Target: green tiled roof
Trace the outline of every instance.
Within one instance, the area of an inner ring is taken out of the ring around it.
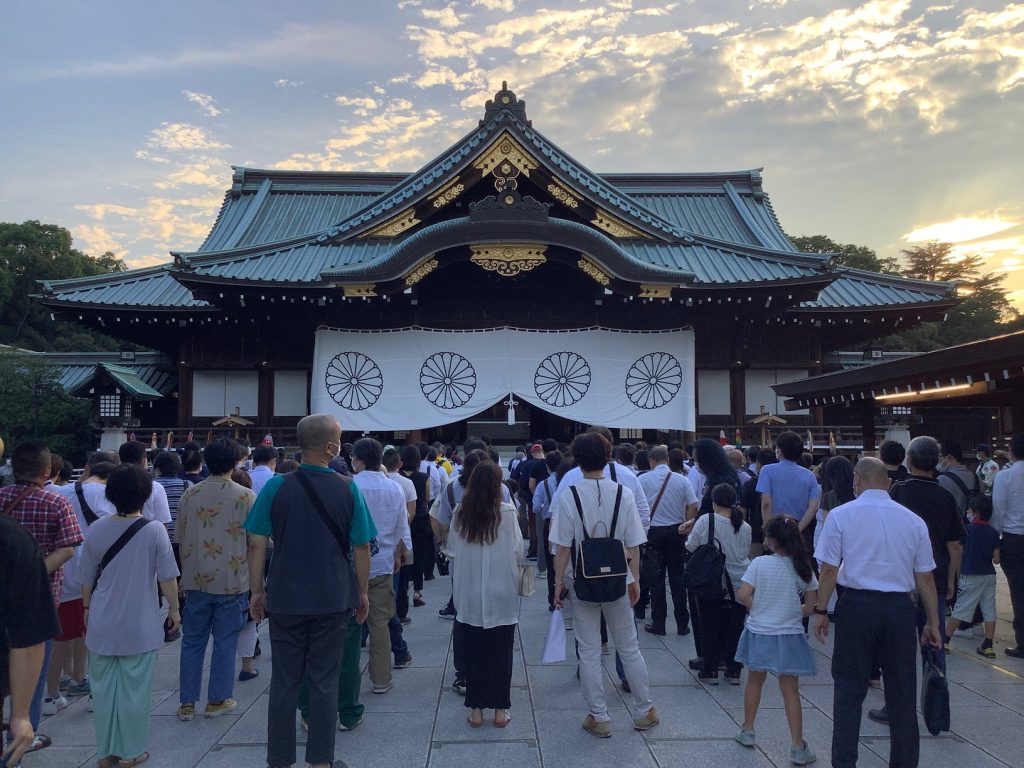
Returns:
[[[169,272],[173,265],[168,264],[91,277],[61,280],[41,281],[44,301],[51,298],[59,299],[62,304],[108,306],[122,308],[134,307],[155,310],[205,309],[211,306],[207,302],[194,299],[190,291],[173,279]]]
[[[840,277],[820,292],[816,300],[802,303],[799,310],[818,311],[829,311],[900,305],[910,305],[943,302],[955,303],[952,291],[952,284],[948,283],[913,280],[896,276],[880,275],[862,270],[839,268]]]

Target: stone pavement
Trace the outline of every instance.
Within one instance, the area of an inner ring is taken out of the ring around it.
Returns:
[[[789,765],[789,738],[778,687],[768,681],[757,721],[759,745],[754,749],[741,748],[732,738],[742,720],[743,687],[699,685],[685,664],[693,655],[692,636],[656,637],[639,632],[662,724],[644,734],[635,732],[614,679],[613,656],[604,657],[607,670],[606,689],[612,709],[613,738],[599,741],[579,727],[586,713],[576,678],[569,632],[569,662],[545,667],[539,663],[550,616],[541,592],[524,601],[515,654],[512,721],[508,729],[469,728],[462,699],[449,689],[453,677],[450,644],[451,622],[436,617],[450,590],[449,578],[427,583],[427,607],[410,609],[414,620],[405,630],[414,660],[412,667],[394,672],[395,686],[387,695],[373,695],[364,677],[365,722],[354,731],[338,734],[336,757],[353,768],[460,768],[488,764],[488,768],[585,766],[589,768],[680,768],[694,765],[753,768]],[[930,768],[1024,766],[1024,662],[1002,655],[1007,643],[1009,610],[1004,583],[1000,592],[999,658],[993,663],[975,655],[976,639],[955,639],[949,663],[953,732],[923,737],[921,765]],[[159,768],[257,768],[264,767],[270,646],[264,627],[259,679],[235,685],[239,710],[219,718],[182,723],[176,719],[179,642],[165,646],[159,655],[153,700],[150,767]],[[43,723],[41,730],[53,738],[54,747],[25,757],[24,768],[73,768],[96,765],[94,728],[83,698]],[[801,679],[806,741],[818,754],[818,766],[830,766],[832,687],[829,671],[830,647],[811,641],[820,663],[817,677]],[[868,690],[859,765],[870,768],[887,764],[888,730],[866,719],[866,709],[883,704],[881,691]]]

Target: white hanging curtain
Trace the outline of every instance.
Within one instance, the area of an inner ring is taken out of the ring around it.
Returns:
[[[514,394],[514,398],[570,420],[621,428],[695,429],[694,336],[690,329],[646,332],[599,329],[540,331],[505,328],[472,331],[413,329],[386,331],[317,330],[311,400],[312,411],[334,413],[345,430],[372,432],[428,428],[465,420]]]

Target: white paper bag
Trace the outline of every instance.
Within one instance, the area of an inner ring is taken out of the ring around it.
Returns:
[[[566,631],[561,610],[556,610],[551,613],[551,617],[542,659],[542,664],[550,664],[565,661],[566,657]]]

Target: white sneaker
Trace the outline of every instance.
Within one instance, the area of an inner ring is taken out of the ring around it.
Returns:
[[[51,697],[43,697],[41,712],[45,716],[52,716],[69,705],[68,699],[65,696],[61,695],[55,698]]]

